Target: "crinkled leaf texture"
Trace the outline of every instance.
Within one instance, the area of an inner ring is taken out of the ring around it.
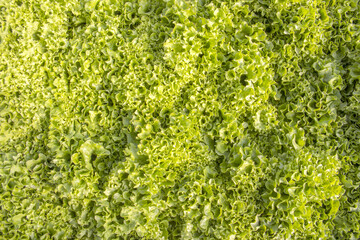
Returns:
[[[2,0],[0,7],[0,239],[228,239],[360,239],[360,8],[358,0],[317,1],[293,0],[201,0],[197,1],[181,0]]]

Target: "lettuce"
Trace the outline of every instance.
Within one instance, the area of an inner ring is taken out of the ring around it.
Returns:
[[[0,239],[318,239],[360,239],[360,233],[360,170],[359,166],[360,132],[360,42],[359,3],[353,0],[324,1],[284,0],[242,1],[130,0],[57,0],[7,0],[0,3]]]

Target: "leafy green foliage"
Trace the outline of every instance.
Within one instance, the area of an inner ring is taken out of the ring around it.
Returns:
[[[1,0],[0,8],[0,239],[318,239],[360,239],[360,124],[360,5],[357,0],[319,1],[291,0],[236,1],[208,0],[87,0]]]

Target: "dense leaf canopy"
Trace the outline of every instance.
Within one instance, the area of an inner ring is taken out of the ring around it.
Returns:
[[[0,0],[0,239],[234,239],[360,239],[360,5],[358,0],[194,0]]]

